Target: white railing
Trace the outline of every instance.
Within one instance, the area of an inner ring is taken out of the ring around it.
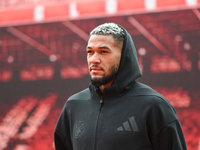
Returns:
[[[60,2],[71,1],[69,0],[0,0],[0,9],[5,8],[10,8],[24,6],[22,7],[26,6],[39,4],[48,3]]]

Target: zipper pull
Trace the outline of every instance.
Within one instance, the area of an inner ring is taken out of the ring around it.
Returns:
[[[100,104],[102,104],[103,103],[103,99],[101,97]]]
[[[99,110],[101,109],[103,102],[103,98],[101,97],[100,101],[100,105]]]

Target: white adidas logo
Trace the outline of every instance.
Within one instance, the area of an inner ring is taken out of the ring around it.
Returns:
[[[118,127],[117,130],[118,131],[134,131],[139,132],[139,130],[135,120],[134,116],[131,117],[127,120],[129,121],[125,121],[122,126]]]

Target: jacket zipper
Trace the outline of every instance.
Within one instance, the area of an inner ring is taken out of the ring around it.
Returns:
[[[96,150],[97,146],[97,133],[99,121],[100,113],[101,115],[101,110],[103,103],[103,98],[101,95],[100,104],[99,111],[97,119],[96,127],[95,136],[95,141],[94,150]]]

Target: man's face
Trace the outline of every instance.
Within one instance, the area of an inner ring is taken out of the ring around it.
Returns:
[[[99,86],[108,84],[112,82],[118,70],[120,62],[121,57],[122,45],[114,41],[114,39],[112,35],[92,35],[89,40],[88,43],[86,50],[87,50],[87,59],[89,71],[90,73],[91,81],[94,85]]]

